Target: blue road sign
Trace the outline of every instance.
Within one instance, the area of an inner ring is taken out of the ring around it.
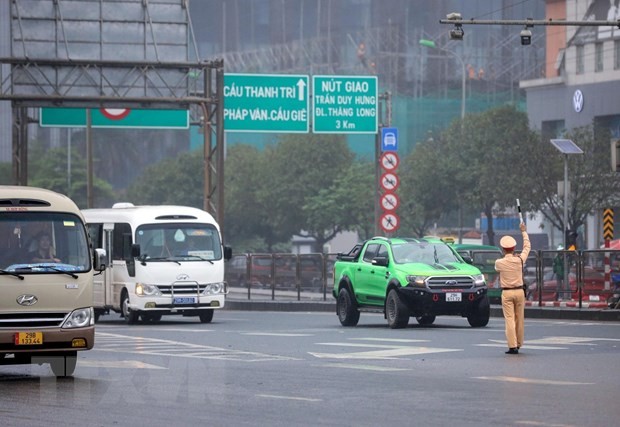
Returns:
[[[381,129],[381,152],[392,151],[398,151],[398,129],[393,127],[385,128]]]

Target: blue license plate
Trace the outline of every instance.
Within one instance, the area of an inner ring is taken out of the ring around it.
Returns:
[[[175,297],[173,301],[174,304],[194,304],[197,302],[196,301],[195,297]]]

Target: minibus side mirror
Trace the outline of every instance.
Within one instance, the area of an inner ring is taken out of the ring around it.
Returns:
[[[228,246],[224,246],[224,259],[226,260],[230,260],[232,257],[232,248]]]
[[[139,244],[132,244],[131,249],[131,256],[132,258],[136,258],[140,256],[141,252],[141,249]]]
[[[107,255],[105,250],[100,248],[96,248],[94,254],[94,270],[100,272],[104,271],[106,269]]]

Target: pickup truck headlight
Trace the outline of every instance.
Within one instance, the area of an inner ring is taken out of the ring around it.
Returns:
[[[408,283],[409,284],[418,287],[426,287],[426,282],[427,276],[421,276],[410,275],[406,276]]]
[[[481,275],[476,275],[472,276],[472,278],[476,287],[481,287],[486,285],[485,279],[483,274],[479,274]]]
[[[160,296],[162,295],[160,291],[157,286],[140,283],[137,283],[135,287],[135,294],[138,296]]]

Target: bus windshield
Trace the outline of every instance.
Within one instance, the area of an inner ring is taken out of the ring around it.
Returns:
[[[57,274],[65,272],[87,272],[91,269],[88,242],[83,223],[78,216],[68,213],[30,212],[0,212],[0,270],[22,274]]]
[[[181,259],[185,261],[210,261],[222,259],[221,245],[218,231],[212,224],[181,223],[166,223],[164,224],[147,224],[139,226],[136,231],[136,243],[140,245],[141,251],[140,259],[145,260],[152,260]]]

